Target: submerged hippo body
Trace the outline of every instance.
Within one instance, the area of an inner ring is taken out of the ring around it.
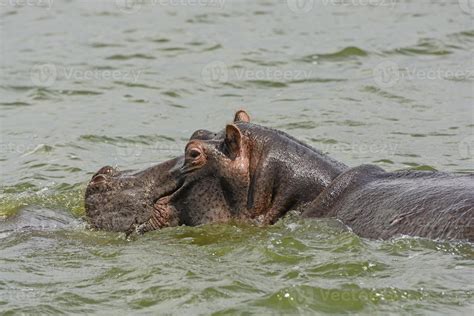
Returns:
[[[102,168],[92,179],[86,191],[86,217],[94,228],[130,232],[135,231],[142,232],[178,225],[197,225],[214,222],[226,222],[232,219],[253,222],[259,224],[272,224],[291,210],[297,210],[305,217],[336,217],[362,237],[377,238],[388,238],[399,234],[445,239],[453,239],[474,241],[474,175],[455,175],[437,172],[402,171],[398,172],[386,172],[379,167],[367,165],[351,168],[282,132],[251,123],[247,112],[240,111],[235,115],[234,124],[230,124],[219,134],[200,129],[194,133],[186,146],[184,155],[138,173],[120,173],[109,167]]]
[[[474,175],[454,175],[437,172],[413,171],[386,172],[379,167],[368,165],[364,165],[348,170],[339,176],[313,201],[304,208],[303,217],[335,217],[353,229],[354,232],[363,237],[376,238],[388,238],[400,234],[426,237],[436,239],[463,239],[474,241]]]

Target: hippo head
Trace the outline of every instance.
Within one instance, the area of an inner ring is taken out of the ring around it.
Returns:
[[[314,198],[340,171],[337,165],[332,166],[334,171],[326,165],[335,163],[327,158],[319,159],[322,154],[314,149],[281,132],[250,123],[250,119],[246,111],[237,111],[233,124],[228,124],[223,131],[216,134],[202,129],[194,132],[186,146],[184,155],[137,173],[119,172],[110,167],[103,167],[92,178],[86,190],[86,218],[93,227],[106,230],[130,232],[144,232],[169,226],[186,225],[192,226],[214,222],[226,222],[232,219],[250,221],[265,224],[274,222],[286,212]],[[309,186],[315,188],[312,192],[302,189]],[[322,171],[322,177],[313,177],[318,171]]]
[[[93,228],[114,231],[119,231],[129,233],[135,231],[143,232],[169,226],[186,225],[197,225],[210,222],[222,222],[231,219],[231,208],[226,199],[229,195],[225,190],[230,188],[222,188],[222,184],[227,185],[225,178],[217,177],[216,171],[226,171],[225,175],[229,176],[235,168],[235,179],[240,179],[238,164],[231,164],[234,153],[229,150],[236,150],[240,135],[237,128],[229,124],[228,131],[228,137],[223,138],[223,133],[216,134],[206,130],[199,130],[193,133],[187,146],[184,155],[136,173],[128,172],[121,172],[109,166],[103,167],[93,175],[86,189],[85,198],[86,219]],[[235,122],[249,119],[247,114],[243,111],[238,111],[235,116]],[[239,154],[238,162],[242,159]]]

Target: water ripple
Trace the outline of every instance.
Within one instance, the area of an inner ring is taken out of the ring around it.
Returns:
[[[346,47],[338,51],[331,53],[318,53],[305,56],[297,60],[299,61],[306,62],[310,63],[322,61],[340,61],[349,60],[354,58],[365,57],[369,55],[369,53],[361,48],[350,46],[351,47]]]

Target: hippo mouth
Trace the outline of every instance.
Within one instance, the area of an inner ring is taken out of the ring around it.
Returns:
[[[143,223],[139,225],[134,227],[134,231],[140,234],[150,231],[178,225],[177,221],[173,217],[176,211],[170,202],[171,195],[165,195],[157,200],[153,205],[153,208],[149,214],[149,218]]]
[[[136,173],[129,171],[119,171],[109,166],[104,167],[94,174],[86,187],[85,200],[86,220],[93,229],[130,233],[135,232],[141,233],[166,227],[178,225],[176,210],[170,202],[172,195],[181,188],[183,181],[178,180],[182,162],[182,158],[176,158],[158,165]]]

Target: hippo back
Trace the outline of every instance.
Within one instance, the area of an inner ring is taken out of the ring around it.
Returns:
[[[324,200],[321,196],[318,203],[323,205],[325,215],[336,217],[352,228],[354,232],[363,237],[384,239],[399,235],[407,235],[425,237],[433,239],[456,239],[474,241],[474,174],[459,175],[437,172],[408,171],[392,172],[386,172],[376,166],[361,166],[349,170],[338,177],[323,194],[332,198]]]

